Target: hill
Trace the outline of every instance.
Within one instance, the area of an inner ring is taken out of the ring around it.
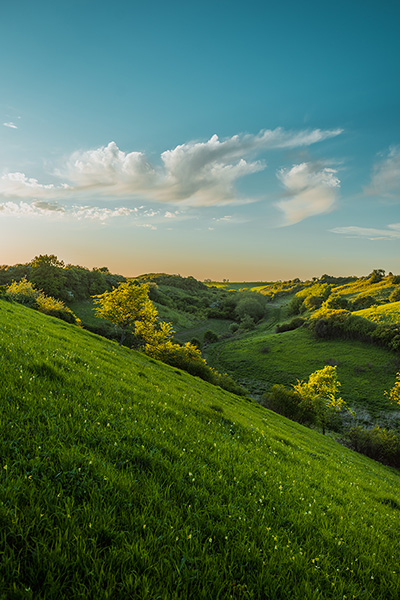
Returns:
[[[2,560],[0,568],[0,599],[128,598],[195,599],[263,598],[324,600],[329,598],[396,599],[400,596],[400,580],[398,576],[400,485],[398,472],[342,447],[330,439],[187,374],[76,327],[0,299],[1,453],[0,509]]]

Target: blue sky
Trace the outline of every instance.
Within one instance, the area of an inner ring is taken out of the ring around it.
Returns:
[[[3,5],[0,44],[0,263],[26,262],[38,254],[53,253],[66,262],[90,267],[106,265],[113,271],[131,276],[150,271],[189,274],[201,279],[262,280],[331,275],[366,274],[378,267],[400,274],[400,74],[400,5],[397,1],[275,2],[156,2],[79,0],[18,0]]]

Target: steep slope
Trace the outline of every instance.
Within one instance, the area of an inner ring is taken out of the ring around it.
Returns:
[[[0,510],[2,561],[0,567],[0,598],[80,598],[203,599],[218,598],[397,599],[400,595],[398,571],[400,488],[399,474],[258,406],[109,341],[23,307],[0,301],[0,375],[1,379]]]

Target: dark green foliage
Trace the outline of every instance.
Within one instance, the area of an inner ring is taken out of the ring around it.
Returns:
[[[350,429],[347,436],[350,446],[356,451],[385,464],[399,468],[400,466],[400,437],[398,431],[384,429],[378,426],[371,429],[367,429],[359,426]]]
[[[309,321],[308,326],[314,335],[320,339],[332,339],[336,338],[352,340],[358,340],[379,345],[397,352],[400,348],[400,324],[393,325],[379,324],[344,310],[329,311],[325,311]]]
[[[204,343],[208,343],[209,344],[217,342],[219,340],[219,336],[213,331],[211,330],[207,330],[204,334]]]
[[[267,408],[292,420],[302,423],[306,423],[310,424],[315,422],[315,415],[311,409],[303,404],[302,404],[300,395],[294,390],[279,384],[273,386],[271,391],[263,395],[262,400],[262,404]]]
[[[305,310],[304,305],[303,307],[304,298],[298,297],[299,296],[294,296],[290,302],[288,306],[288,314],[291,315],[297,315]]]
[[[305,298],[304,303],[304,308],[307,310],[314,310],[321,307],[322,304],[324,299],[322,296],[310,295]]]
[[[391,278],[391,283],[394,285],[399,285],[400,283],[400,275],[392,275]]]
[[[288,331],[294,330],[300,327],[305,323],[304,319],[300,317],[297,317],[288,322],[277,325],[276,329],[276,333],[280,333]]]
[[[392,302],[396,302],[400,301],[400,286],[393,291],[389,297],[389,301]]]
[[[331,295],[324,303],[324,308],[337,310],[344,309],[346,309],[345,310],[349,308],[349,302],[347,298],[343,296],[336,294],[331,294]]]
[[[375,304],[377,304],[377,300],[372,296],[368,294],[360,294],[352,301],[351,305],[351,309],[352,311],[356,311],[365,309],[369,308]]]

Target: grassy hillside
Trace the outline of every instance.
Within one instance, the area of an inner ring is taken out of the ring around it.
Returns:
[[[392,302],[394,303],[389,303],[378,306],[370,307],[372,308],[357,311],[353,314],[355,314],[377,323],[392,324],[400,323],[400,302]]]
[[[72,326],[17,305],[0,301],[1,459],[0,509],[2,561],[0,567],[0,599],[127,598],[203,599],[218,598],[397,599],[400,595],[400,580],[398,576],[400,485],[398,472],[367,459],[310,430],[172,368]]]
[[[287,385],[295,384],[298,378],[306,380],[311,373],[328,365],[337,365],[338,378],[341,383],[341,394],[347,403],[359,409],[364,409],[374,416],[378,416],[381,411],[393,410],[384,392],[394,384],[395,374],[399,367],[397,356],[385,349],[355,341],[330,340],[326,341],[314,339],[309,331],[303,328],[278,334],[261,329],[258,331],[214,345],[207,350],[210,363],[217,368],[231,373],[249,389],[258,392],[266,391],[276,383]]]

